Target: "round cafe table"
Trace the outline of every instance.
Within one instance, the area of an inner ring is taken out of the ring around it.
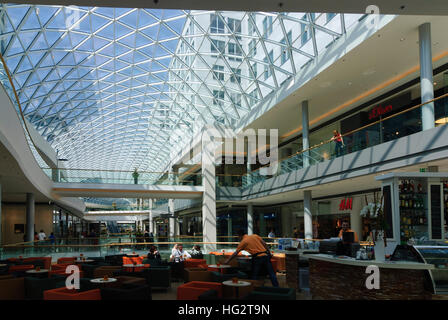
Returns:
[[[115,278],[109,278],[106,280],[103,278],[94,278],[96,279],[91,279],[90,282],[98,285],[102,285],[105,286],[112,283],[116,282],[118,280]]]
[[[132,268],[132,272],[134,272],[136,267],[144,267],[144,264],[123,264],[122,266],[125,268]]]
[[[229,268],[233,267],[230,265],[219,265],[219,266],[215,264],[212,265],[208,265],[208,267],[213,268],[219,269],[222,274],[223,272],[223,270]]]
[[[242,281],[240,280],[237,282],[233,282],[232,280],[229,280],[222,282],[222,284],[227,286],[234,287],[235,289],[235,296],[237,300],[239,297],[239,288],[242,287],[246,287],[251,285],[251,283],[246,281]]]
[[[126,256],[131,257],[137,257],[140,255],[136,253],[127,253]]]

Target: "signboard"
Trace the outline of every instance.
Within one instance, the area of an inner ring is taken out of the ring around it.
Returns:
[[[347,199],[342,199],[339,205],[339,210],[342,211],[348,210],[352,210],[352,208],[353,198],[345,198]]]
[[[376,106],[369,112],[369,120],[372,120],[378,118],[383,115],[392,111],[393,108],[391,104],[389,104],[384,106],[380,105]]]

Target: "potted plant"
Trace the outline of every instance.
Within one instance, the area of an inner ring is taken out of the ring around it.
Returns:
[[[388,228],[387,223],[383,209],[383,196],[379,199],[377,193],[374,193],[372,202],[368,202],[367,196],[365,196],[366,206],[364,206],[360,213],[362,217],[366,218],[369,221],[371,229],[371,235],[369,235],[369,240],[373,242],[374,246],[375,254],[375,260],[385,261],[385,247],[387,247],[387,237],[385,231]]]

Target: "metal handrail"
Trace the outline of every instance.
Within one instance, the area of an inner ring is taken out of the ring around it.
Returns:
[[[386,117],[369,124],[353,130],[340,136],[344,137],[348,136],[365,129],[378,124],[382,122],[393,118],[403,114],[414,110],[420,108],[425,105],[429,104],[448,97],[448,92],[424,103],[419,104]],[[310,152],[317,148],[330,143],[335,139],[331,138],[329,139],[310,147],[307,149],[299,151],[293,154],[280,159],[276,161],[279,163],[305,153]],[[242,177],[248,175],[247,174],[233,174],[229,175],[225,174],[216,174],[216,176],[235,176]],[[270,166],[270,164],[266,164],[250,171],[252,173],[256,172],[262,168]]]
[[[135,171],[124,170],[120,170],[100,169],[92,169],[72,168],[58,168],[59,170],[64,171],[64,170],[69,171],[91,171],[104,172],[108,172],[119,173],[117,172],[124,173],[132,173]],[[137,171],[139,175],[142,174],[166,174],[179,175],[179,176],[184,174],[185,173],[167,172],[147,171]],[[188,173],[191,175],[195,175],[202,176],[202,174],[200,173]],[[45,169],[49,170],[50,169],[55,169],[53,168],[43,167],[40,169]]]

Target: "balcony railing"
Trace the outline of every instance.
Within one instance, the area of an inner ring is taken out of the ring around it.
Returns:
[[[202,185],[202,174],[198,173],[188,173],[188,175],[181,173],[153,172],[139,171],[137,176],[134,171],[105,170],[85,169],[46,168],[41,169],[55,182],[85,183],[96,184],[101,184],[105,183],[112,184],[135,184],[154,185],[187,186],[198,186]]]
[[[263,168],[266,168],[273,164],[262,166],[257,169],[245,174],[237,175],[231,175],[217,174],[216,180],[218,186],[247,188],[255,184],[266,180],[270,178],[302,169],[307,166],[310,166],[348,154],[375,146],[390,141],[422,131],[421,118],[421,108],[426,105],[432,103],[442,107],[448,105],[448,93],[425,103],[419,104],[402,111],[369,124],[342,135],[344,145],[342,149],[337,150],[333,139],[326,140],[305,150],[297,152],[287,157],[278,160],[278,164],[277,171],[272,175],[264,175]],[[448,121],[448,114],[447,117],[435,122],[439,126],[445,125]]]

